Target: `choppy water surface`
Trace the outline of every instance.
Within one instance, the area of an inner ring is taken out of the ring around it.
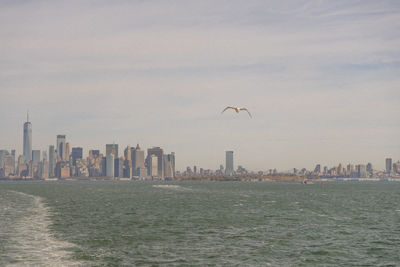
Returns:
[[[400,183],[327,183],[323,188],[319,184],[305,185],[291,183],[197,182],[166,183],[132,182],[0,182],[0,265],[45,265],[49,266],[66,265],[216,265],[269,265],[273,266],[302,265],[400,265]]]

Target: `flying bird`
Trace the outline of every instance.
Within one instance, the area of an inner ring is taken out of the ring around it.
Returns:
[[[229,106],[225,108],[221,113],[221,114],[223,113],[228,109],[232,109],[236,111],[236,113],[239,113],[241,111],[246,111],[252,119],[252,116],[248,109],[246,108],[241,108]]]

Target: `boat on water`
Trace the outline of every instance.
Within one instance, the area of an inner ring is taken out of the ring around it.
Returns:
[[[313,182],[309,180],[304,180],[303,179],[302,184],[313,184]]]

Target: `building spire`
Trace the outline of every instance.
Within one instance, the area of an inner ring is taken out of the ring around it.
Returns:
[[[29,122],[29,110],[27,110],[27,122]]]

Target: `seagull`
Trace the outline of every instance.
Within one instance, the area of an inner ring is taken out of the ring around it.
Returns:
[[[252,119],[252,116],[248,110],[247,108],[241,108],[229,106],[225,108],[221,113],[221,114],[227,110],[228,109],[232,109],[236,111],[236,113],[238,113],[243,110],[244,111],[246,111]]]

